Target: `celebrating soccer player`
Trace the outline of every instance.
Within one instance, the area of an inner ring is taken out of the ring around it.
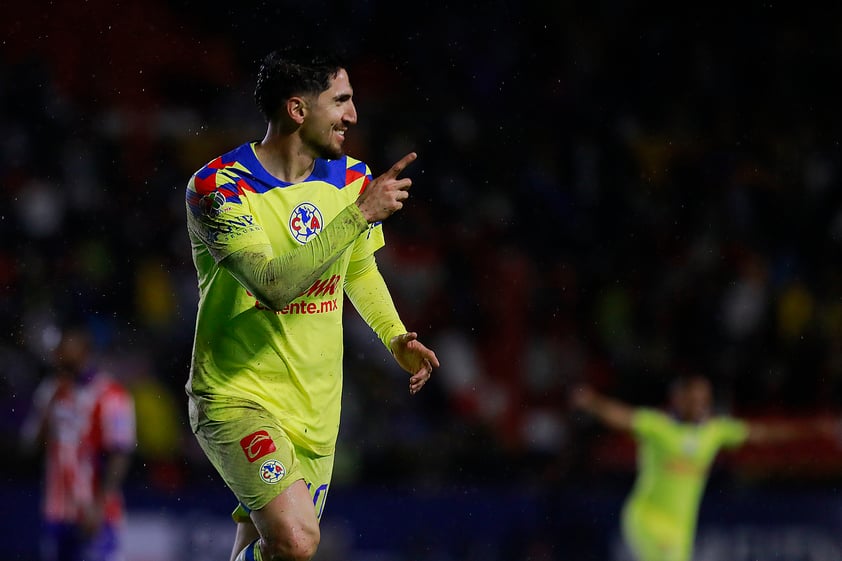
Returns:
[[[595,416],[611,428],[631,432],[637,441],[639,472],[633,489],[624,506],[622,514],[622,532],[624,540],[638,561],[691,561],[699,507],[710,466],[721,447],[736,447],[746,442],[771,443],[804,437],[817,431],[831,436],[836,429],[835,423],[818,422],[810,428],[791,423],[768,423],[748,422],[725,416],[711,416],[712,388],[708,379],[699,375],[690,375],[676,380],[670,390],[670,414],[650,408],[637,408],[601,394],[586,386],[573,390],[573,404]]]
[[[346,66],[331,56],[304,50],[270,52],[259,69],[254,96],[269,126],[262,141],[248,142],[208,163],[190,178],[186,196],[188,229],[198,276],[200,295],[190,376],[187,385],[192,427],[203,450],[240,502],[233,515],[238,527],[231,560],[307,560],[314,555],[320,539],[319,522],[330,482],[339,423],[342,380],[342,314],[344,293],[409,376],[409,393],[419,392],[439,363],[436,355],[403,326],[373,255],[384,243],[381,221],[404,206],[412,181],[398,176],[417,156],[411,152],[374,180],[367,165],[343,153],[345,136],[358,119]]]

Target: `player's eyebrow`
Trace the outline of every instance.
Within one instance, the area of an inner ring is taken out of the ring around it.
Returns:
[[[346,92],[344,92],[334,96],[334,100],[338,102],[348,101],[352,97],[352,93]]]

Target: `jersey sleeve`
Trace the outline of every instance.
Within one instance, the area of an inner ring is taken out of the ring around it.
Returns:
[[[375,257],[371,254],[367,258],[350,262],[344,288],[350,300],[361,316],[377,335],[386,348],[390,348],[389,343],[393,337],[406,333],[406,329],[401,321],[384,280],[377,267]]]
[[[656,439],[660,438],[668,432],[670,424],[668,417],[661,412],[652,409],[644,408],[640,408],[634,412],[632,420],[632,432],[637,439]]]
[[[103,396],[101,405],[100,416],[102,443],[105,449],[113,451],[129,451],[134,448],[136,441],[136,424],[133,400],[126,390],[112,386]]]
[[[384,232],[383,234],[382,222],[376,222],[368,226],[367,230],[357,239],[353,246],[351,257],[351,261],[362,261],[374,253],[385,245]],[[350,166],[346,174],[346,180],[351,181],[346,186],[358,194],[363,192],[372,180],[372,175],[370,169],[367,164],[354,160],[350,160]],[[363,175],[358,172],[353,171],[361,167]]]
[[[233,253],[221,263],[235,278],[264,304],[278,311],[314,282],[354,242],[368,224],[356,205],[350,204],[329,223],[320,234],[310,241],[285,254],[274,256],[268,244]]]
[[[268,237],[260,224],[256,223],[247,198],[244,194],[244,181],[229,170],[209,170],[205,168],[189,179],[187,190],[187,220],[189,233],[205,245],[217,263],[229,255],[246,247],[269,243]]]
[[[385,245],[385,241],[382,227],[382,223],[378,222],[369,226],[364,233],[359,236],[355,242],[352,250],[351,261],[363,261]]]
[[[749,428],[746,422],[730,417],[721,417],[716,420],[717,434],[720,441],[723,447],[736,447],[742,445],[747,440],[749,433]]]

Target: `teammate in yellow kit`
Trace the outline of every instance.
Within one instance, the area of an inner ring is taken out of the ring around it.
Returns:
[[[760,443],[796,438],[804,434],[797,426],[750,423],[725,416],[711,416],[712,390],[710,382],[703,376],[690,376],[676,381],[670,389],[670,413],[647,408],[636,408],[600,394],[586,386],[574,390],[573,401],[577,407],[592,414],[612,428],[632,432],[638,446],[638,474],[632,491],[623,507],[621,525],[623,538],[638,561],[691,561],[699,506],[711,464],[720,448],[738,446],[748,441]]]
[[[411,152],[375,180],[366,164],[343,153],[346,132],[358,121],[346,65],[333,58],[307,50],[269,53],[259,70],[254,98],[269,124],[264,139],[242,145],[208,163],[190,178],[186,195],[187,221],[200,294],[190,375],[187,385],[191,425],[201,446],[240,503],[233,514],[238,527],[231,560],[307,560],[314,555],[319,542],[319,521],[328,491],[339,424],[342,382],[342,313],[344,293],[402,367],[409,372],[409,393],[419,392],[439,363],[434,353],[403,326],[376,263],[374,252],[385,244],[381,222],[402,207],[409,194],[411,179],[397,177],[417,157]]]

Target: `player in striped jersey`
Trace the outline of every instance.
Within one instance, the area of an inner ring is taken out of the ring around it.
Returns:
[[[233,515],[238,527],[231,559],[301,560],[314,556],[320,537],[318,523],[328,491],[339,424],[342,381],[342,312],[345,293],[401,367],[408,371],[411,394],[421,389],[438,363],[436,355],[403,326],[373,255],[384,243],[381,222],[404,205],[412,181],[397,176],[417,157],[412,152],[374,180],[367,165],[343,153],[346,132],[358,120],[346,66],[333,58],[306,51],[269,53],[259,70],[255,98],[268,123],[266,135],[260,142],[248,142],[208,163],[190,178],[186,195],[188,231],[199,282],[200,297],[190,375],[187,385],[192,427],[202,448],[240,502]]]
[[[116,561],[121,556],[120,539],[123,510],[121,487],[128,470],[131,454],[135,446],[135,418],[132,398],[120,383],[91,363],[92,342],[87,331],[74,328],[66,331],[54,352],[55,372],[38,386],[34,399],[34,406],[25,423],[23,430],[24,441],[30,447],[43,445],[45,465],[44,476],[43,516],[45,527],[41,545],[44,561],[57,561],[83,559],[94,561]]]

